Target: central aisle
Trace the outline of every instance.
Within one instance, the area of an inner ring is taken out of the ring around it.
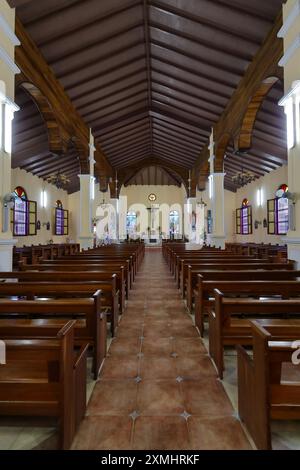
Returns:
[[[102,371],[91,398],[85,418],[74,442],[73,449],[115,450],[134,449],[138,450],[239,449],[247,449],[251,448],[239,422],[234,415],[234,411],[197,332],[186,310],[162,256],[161,249],[149,249],[135,282],[125,314],[118,329],[117,336],[112,343]]]

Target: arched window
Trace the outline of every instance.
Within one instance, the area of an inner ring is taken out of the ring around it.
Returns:
[[[174,211],[176,210],[172,211],[171,211],[169,215],[169,222],[170,232],[172,235],[179,234],[180,224],[179,214],[178,211]]]
[[[128,212],[127,215],[126,226],[128,235],[132,235],[136,233],[137,227],[137,214],[134,212]]]
[[[37,205],[35,201],[28,200],[26,192],[23,187],[19,186],[14,189],[15,199],[14,208],[12,209],[11,216],[11,224],[13,235],[19,237],[21,236],[36,235],[37,211]]]
[[[59,200],[56,201],[55,216],[55,235],[61,236],[66,235],[68,235],[68,228],[69,224],[68,215],[68,210],[64,210],[62,202]]]
[[[241,208],[237,209],[236,212],[236,233],[240,235],[247,235],[252,234],[252,208],[247,198],[245,198],[242,203],[242,204]]]
[[[268,200],[267,204],[268,212],[268,234],[273,235],[286,235],[288,231],[289,227],[289,204],[287,196],[288,188],[289,187],[285,184],[280,185],[275,194],[276,197],[274,199]]]

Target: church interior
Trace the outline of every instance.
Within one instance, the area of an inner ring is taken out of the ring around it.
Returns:
[[[0,450],[195,451],[300,450],[300,0],[0,0]]]

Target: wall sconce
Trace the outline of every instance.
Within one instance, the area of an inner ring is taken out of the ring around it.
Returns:
[[[257,220],[255,220],[254,225],[255,229],[258,229],[258,226],[262,224],[262,222]]]
[[[36,225],[36,229],[39,230],[41,229],[41,224],[40,220],[38,220]]]
[[[46,208],[47,206],[47,192],[43,189],[41,192],[41,206],[42,208]]]
[[[264,218],[263,223],[263,227],[266,228],[268,227],[268,223],[266,218]]]
[[[42,226],[47,228],[45,229],[49,231],[50,229],[50,222],[44,222],[42,225]]]

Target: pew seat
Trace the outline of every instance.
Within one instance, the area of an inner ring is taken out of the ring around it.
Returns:
[[[70,321],[61,326],[53,327],[52,331],[47,333],[47,339],[39,337],[39,332],[31,328],[30,337],[25,339],[15,339],[20,333],[18,328],[10,330],[11,338],[6,330],[6,365],[0,365],[0,416],[30,416],[53,417],[57,418],[59,433],[59,448],[64,449],[70,449],[76,431],[85,413],[86,405],[86,357],[88,345],[84,343],[79,351],[74,351],[74,333],[75,321]],[[0,325],[0,336],[3,334]]]

